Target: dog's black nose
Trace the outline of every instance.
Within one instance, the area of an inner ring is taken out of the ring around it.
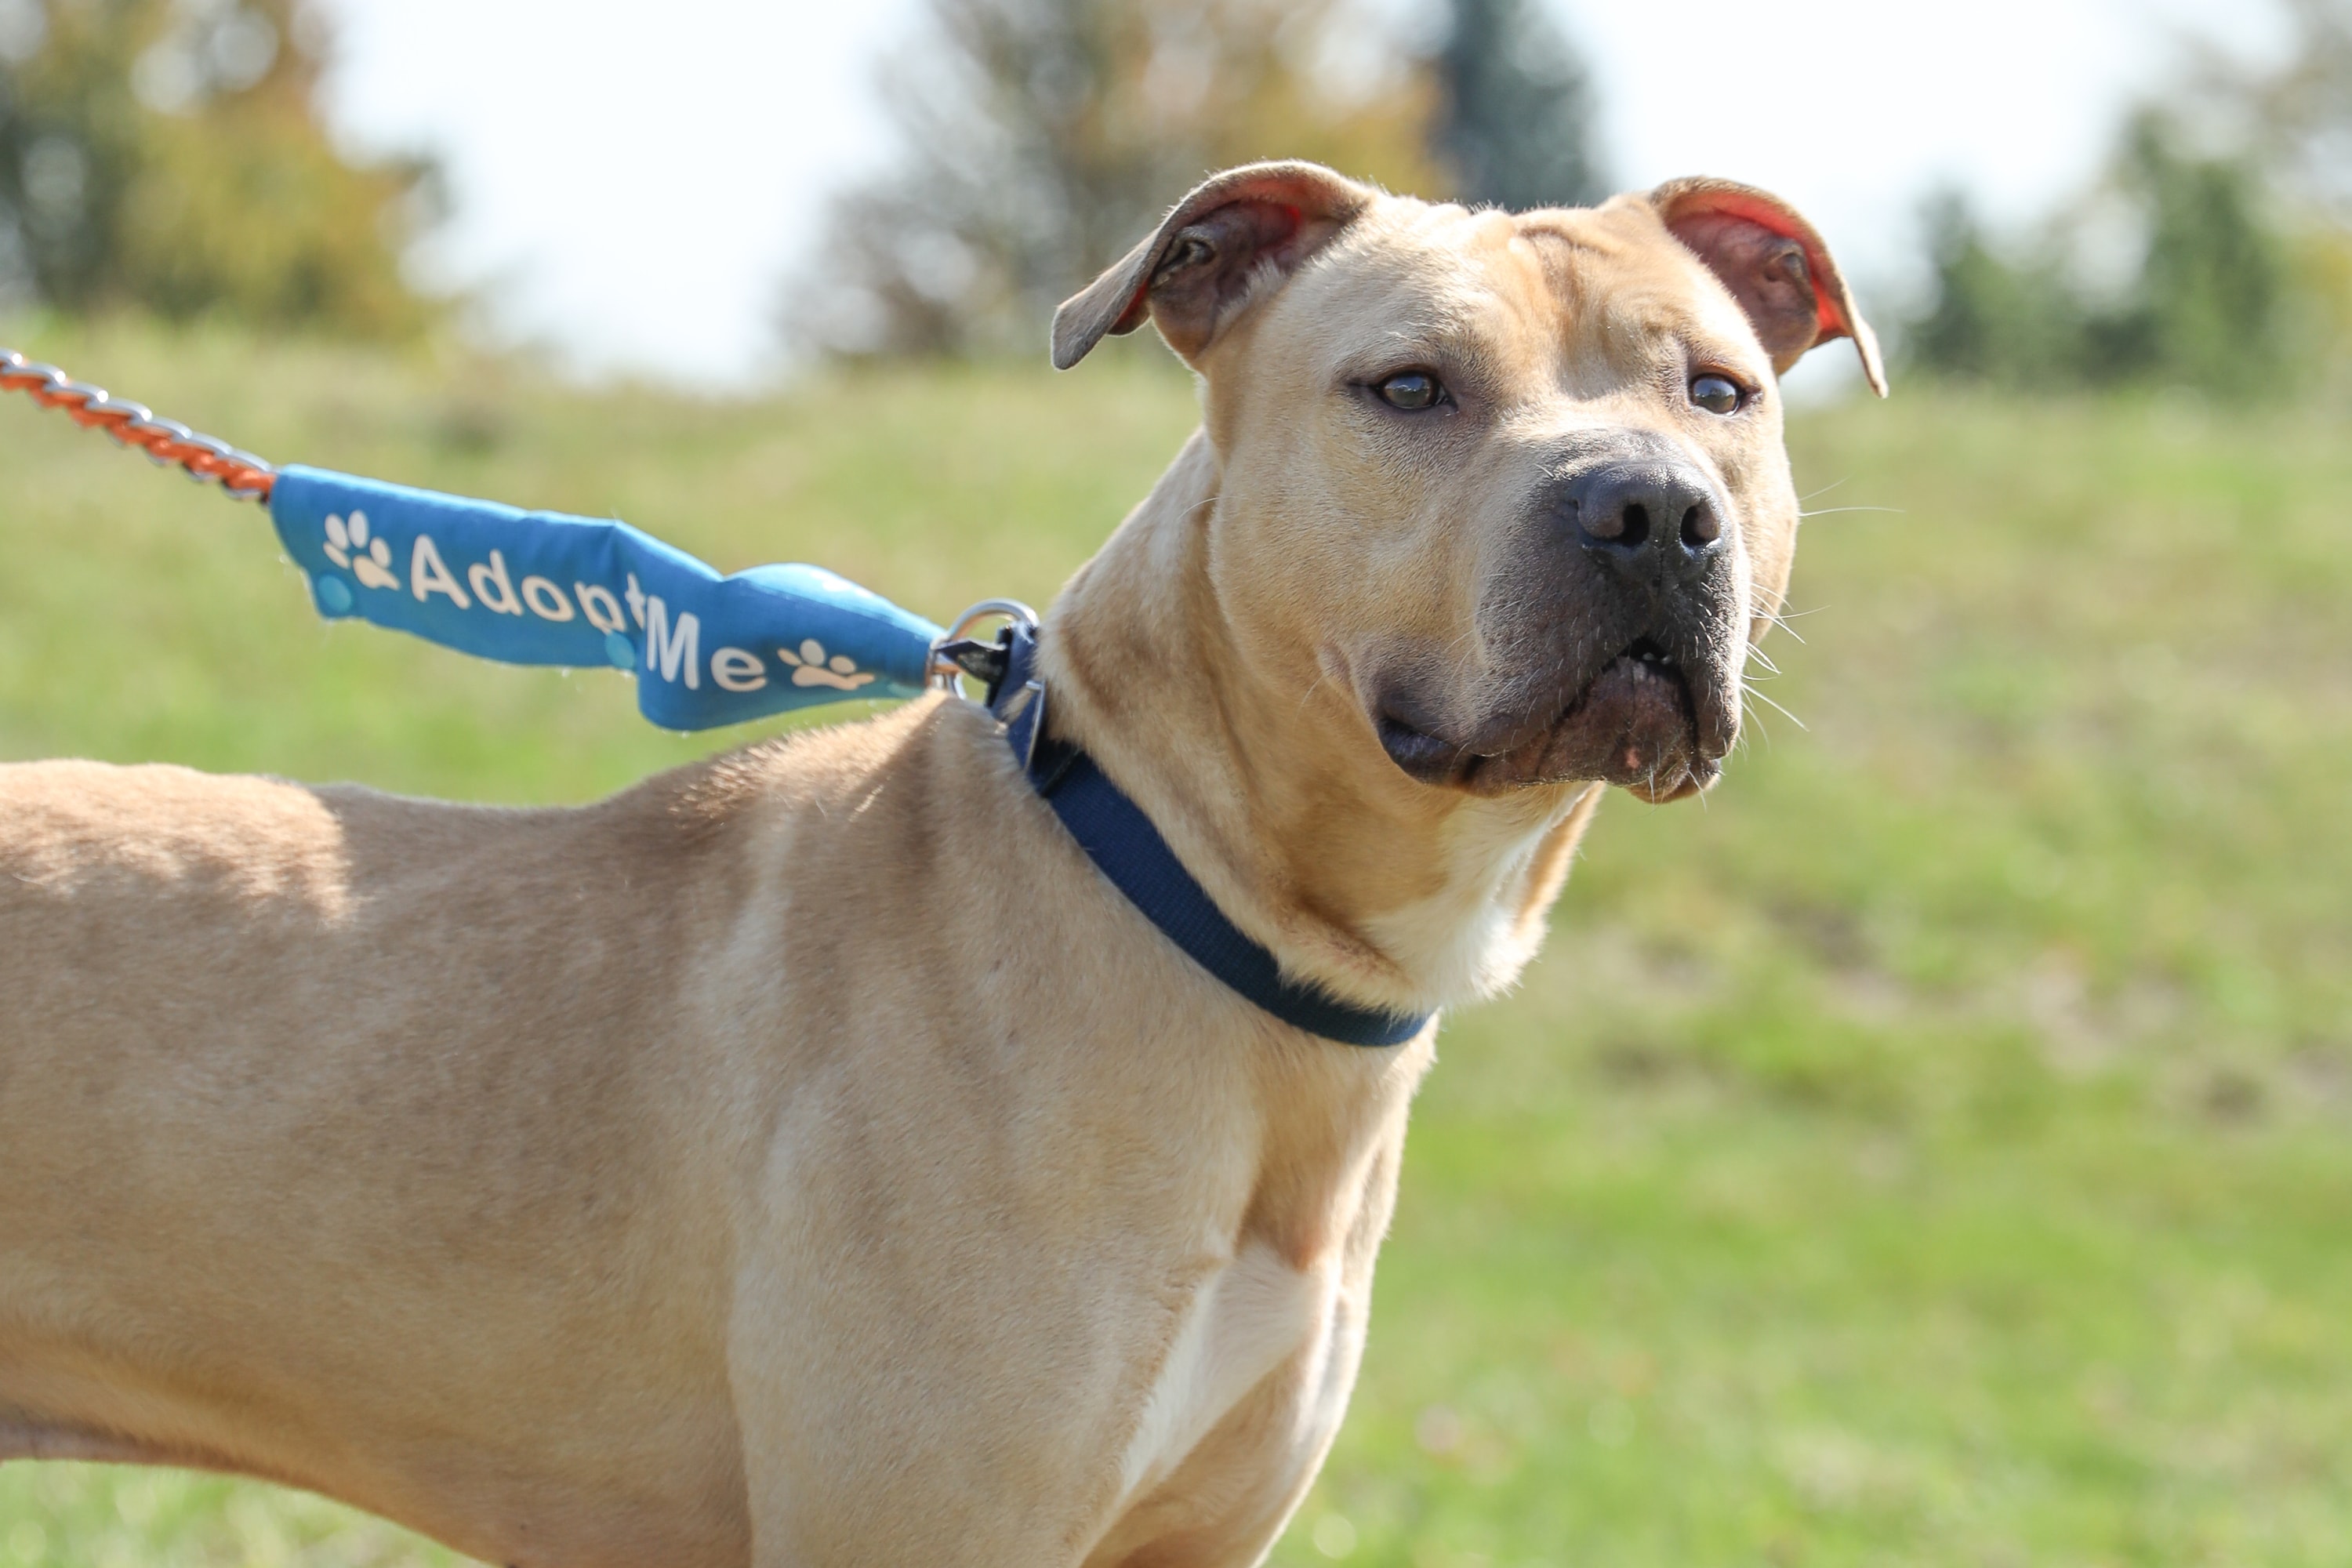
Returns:
[[[1662,586],[1696,579],[1725,549],[1713,487],[1694,467],[1679,459],[1645,457],[1606,463],[1574,479],[1566,490],[1578,543],[1629,576]]]

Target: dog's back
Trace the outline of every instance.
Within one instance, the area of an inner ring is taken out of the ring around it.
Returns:
[[[725,1299],[723,1236],[651,1232],[668,1215],[727,1212],[683,1187],[719,1179],[678,1161],[721,1131],[693,1091],[695,1031],[680,1011],[681,951],[725,919],[724,825],[678,820],[668,808],[689,779],[667,779],[587,811],[501,812],[158,767],[52,763],[0,768],[0,1426],[75,1411],[81,1452],[124,1434],[142,1457],[250,1470],[320,1486],[413,1521],[508,1510],[590,1430],[617,1506],[598,1531],[647,1557],[677,1548],[676,1536],[631,1536],[632,1497],[709,1488],[681,1512],[717,1532],[737,1531],[732,1422],[709,1301]],[[582,1347],[615,1342],[632,1353],[598,1362]],[[661,1123],[694,1118],[696,1139]]]

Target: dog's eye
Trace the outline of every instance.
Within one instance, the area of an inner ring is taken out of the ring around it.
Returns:
[[[1693,379],[1689,390],[1690,399],[1695,405],[1718,415],[1728,415],[1738,411],[1743,396],[1738,384],[1726,376],[1706,373]]]
[[[1396,408],[1408,411],[1421,411],[1435,406],[1445,398],[1444,387],[1433,375],[1423,371],[1409,371],[1391,375],[1378,384],[1377,392],[1383,401]]]

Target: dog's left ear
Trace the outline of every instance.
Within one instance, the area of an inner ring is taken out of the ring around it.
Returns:
[[[1374,192],[1316,163],[1286,160],[1245,165],[1215,175],[1178,203],[1154,234],[1057,310],[1052,330],[1052,359],[1056,369],[1070,369],[1107,335],[1129,333],[1151,318],[1171,348],[1192,362],[1258,293],[1265,280],[1288,274],[1371,203]]]
[[[1826,244],[1810,223],[1780,199],[1753,187],[1720,179],[1696,177],[1671,181],[1649,192],[1648,201],[1668,230],[1716,273],[1745,311],[1778,373],[1784,373],[1816,344],[1843,336],[1853,340],[1870,385],[1883,398],[1889,391],[1875,334],[1862,317]]]

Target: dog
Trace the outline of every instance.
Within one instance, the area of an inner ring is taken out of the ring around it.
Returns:
[[[28,763],[0,775],[0,1454],[205,1467],[313,1489],[499,1564],[1207,1566],[1263,1559],[1318,1471],[1349,1401],[1413,1093],[1436,1028],[1384,1049],[1337,1043],[1279,1020],[1193,962],[1088,861],[981,705],[938,692],[874,720],[755,744],[575,810],[485,809],[159,766]],[[1780,200],[1723,180],[1685,180],[1575,211],[1470,210],[1385,195],[1306,163],[1220,174],[1056,315],[1055,364],[1150,321],[1200,378],[1202,426],[1045,617],[1036,647],[1052,737],[1082,749],[1137,804],[1215,905],[1294,980],[1360,1007],[1425,1013],[1494,994],[1527,963],[1605,785],[1665,802],[1708,787],[1738,735],[1743,659],[1780,604],[1798,528],[1776,377],[1817,342],[1848,338],[1883,395],[1876,345],[1820,235]]]

